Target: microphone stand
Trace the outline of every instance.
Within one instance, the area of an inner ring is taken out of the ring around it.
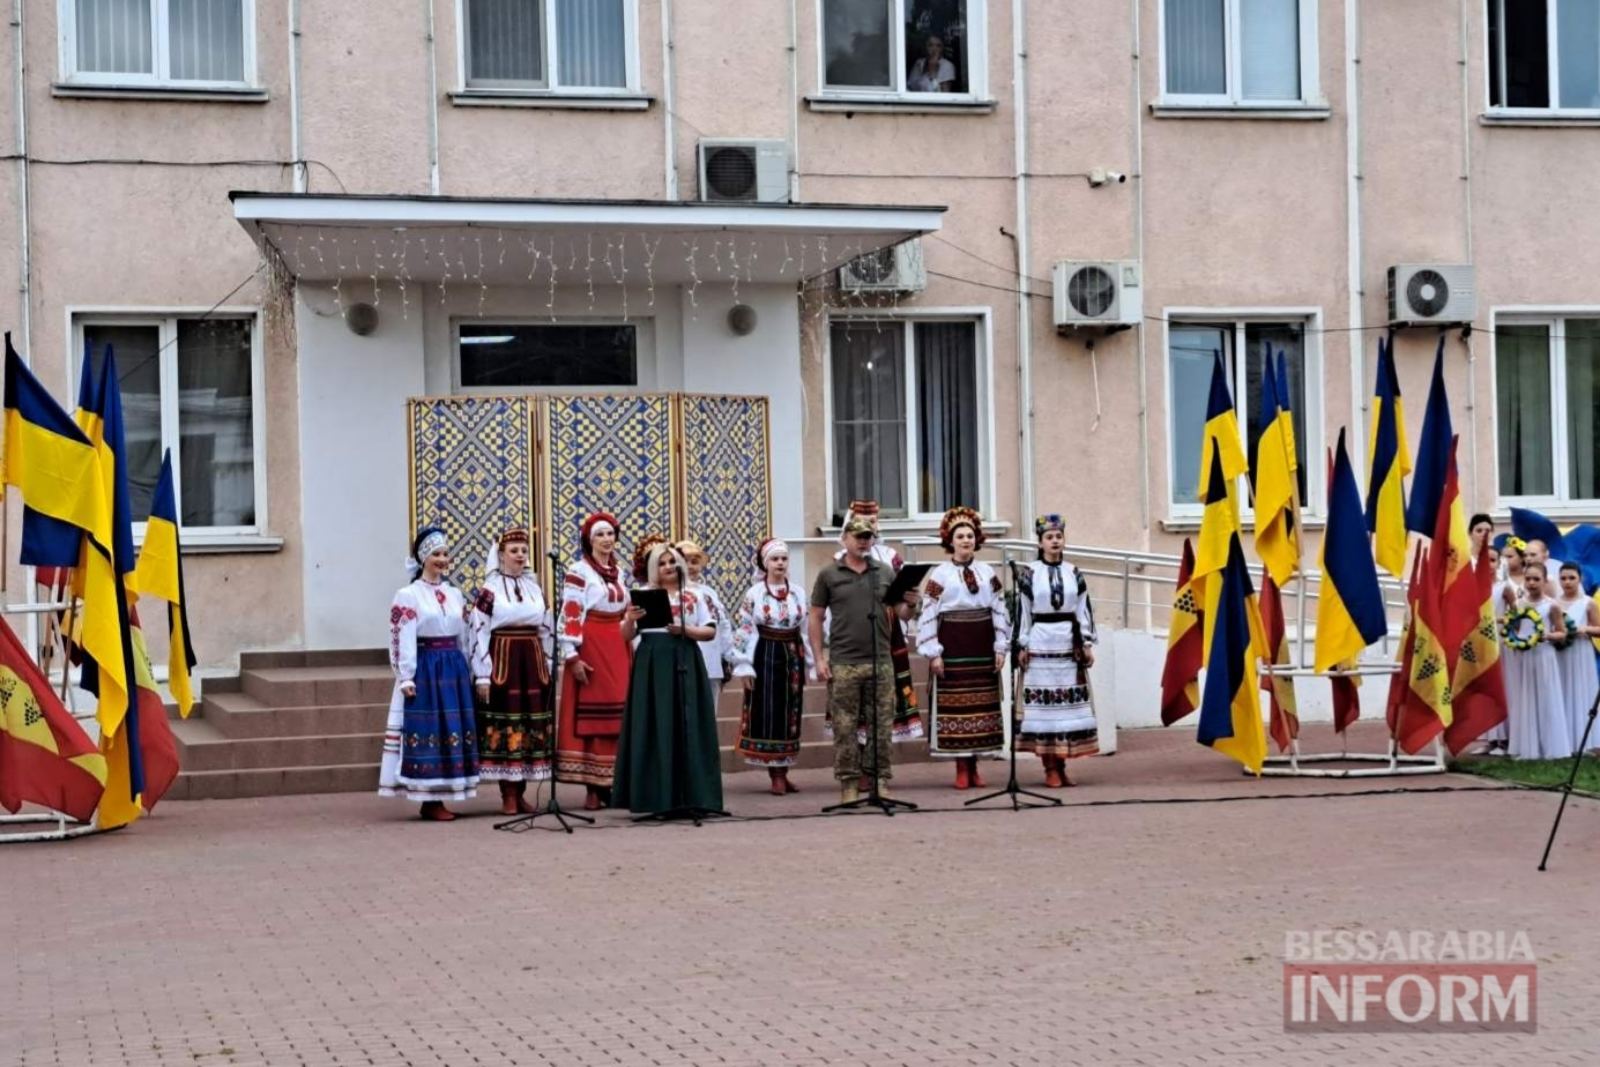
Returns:
[[[1013,810],[1062,805],[1062,799],[1021,788],[1017,771],[1017,750],[1023,716],[1022,711],[1023,674],[1020,663],[1020,650],[1021,584],[1017,579],[1017,563],[1013,559],[1009,564],[1013,588],[1016,592],[1016,599],[1010,611],[1012,626],[1010,654],[1012,667],[1012,732],[1010,748],[1008,781],[1002,789],[966,801],[964,806],[970,806],[1003,796],[1009,796]],[[1030,803],[1019,800],[1023,796],[1035,799],[1043,803]]]
[[[1546,870],[1548,859],[1574,783],[1600,708],[1600,692],[1591,704],[1583,735],[1574,754],[1572,767],[1567,780],[1562,787],[1562,798],[1545,847],[1543,855],[1537,869],[1542,872]],[[1589,654],[1588,649],[1582,649],[1581,654]]]
[[[705,818],[731,817],[727,810],[685,803],[681,803],[686,772],[688,737],[687,723],[688,705],[686,694],[688,675],[687,655],[693,655],[697,660],[702,656],[695,642],[682,632],[676,639],[687,647],[676,655],[672,722],[674,739],[671,766],[673,808],[633,816],[633,822],[691,820],[695,827],[701,826]],[[682,595],[686,574],[680,563],[677,593],[679,625],[685,627]]]
[[[561,807],[557,794],[558,783],[556,750],[560,710],[557,685],[562,661],[559,636],[555,631],[561,616],[558,602],[551,605],[552,629],[552,645],[549,674],[550,680],[546,690],[546,700],[551,712],[545,752],[550,769],[550,789],[548,801],[536,811],[494,824],[493,829],[520,832],[530,829],[539,817],[547,815],[553,817],[565,833],[571,834],[575,831],[568,819],[576,819],[588,824],[594,824],[594,817],[566,811]],[[553,564],[552,579],[553,584],[552,597],[558,597],[564,586],[564,568],[557,552],[551,550],[547,555]]]
[[[916,811],[916,804],[883,796],[880,789],[881,756],[880,752],[877,703],[879,690],[879,623],[886,608],[875,603],[866,617],[872,632],[873,652],[869,707],[871,716],[868,745],[870,746],[872,770],[868,793],[856,800],[827,806],[822,809],[823,814],[874,807],[887,816],[894,816],[896,807]],[[891,624],[900,625],[897,611],[888,615]],[[868,556],[871,566],[879,565]]]

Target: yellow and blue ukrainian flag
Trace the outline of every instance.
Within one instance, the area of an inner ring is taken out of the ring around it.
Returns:
[[[1369,440],[1370,463],[1365,504],[1367,529],[1373,536],[1373,551],[1377,563],[1397,578],[1403,575],[1406,560],[1407,528],[1403,477],[1413,469],[1407,445],[1402,402],[1391,346],[1385,338],[1380,337],[1372,424]]]
[[[137,584],[142,594],[167,601],[170,649],[168,671],[169,687],[183,717],[188,718],[194,703],[191,674],[196,662],[187,618],[181,558],[181,547],[171,454],[169,449],[164,455],[160,475],[155,490],[136,569]]]
[[[1258,666],[1264,639],[1253,588],[1237,531],[1228,540],[1227,561],[1222,571],[1208,580],[1208,586],[1217,586],[1215,634],[1208,652],[1196,740],[1240,762],[1247,770],[1259,775],[1267,753],[1266,736],[1261,713]]]
[[[1330,479],[1328,516],[1323,540],[1314,665],[1319,674],[1356,657],[1365,648],[1387,633],[1386,616],[1365,522],[1360,494],[1345,444],[1345,432],[1341,429],[1337,442]]]

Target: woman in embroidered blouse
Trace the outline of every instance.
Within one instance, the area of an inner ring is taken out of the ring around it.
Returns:
[[[1023,718],[1018,750],[1036,753],[1044,766],[1046,787],[1057,788],[1073,785],[1066,772],[1066,760],[1098,754],[1098,732],[1090,696],[1087,670],[1093,665],[1096,636],[1086,579],[1063,555],[1065,541],[1063,517],[1053,513],[1036,518],[1035,527],[1040,546],[1038,559],[1017,572],[1020,619],[1018,640],[1023,692]]]
[[[940,540],[952,559],[935,567],[925,582],[918,632],[918,649],[928,660],[933,679],[931,755],[957,759],[955,789],[985,785],[977,770],[977,756],[1004,749],[1000,678],[1008,650],[1010,623],[1000,581],[991,567],[973,558],[984,541],[980,515],[969,507],[950,508],[941,522]]]
[[[558,726],[556,780],[583,783],[588,788],[584,808],[595,811],[609,804],[632,658],[633,621],[626,617],[630,601],[615,557],[619,525],[609,513],[589,515],[580,529],[581,556],[566,569],[562,587],[560,644],[564,661]]]
[[[699,649],[704,660],[708,676],[720,695],[726,676],[725,662],[731,654],[733,635],[732,615],[714,588],[702,578],[707,557],[700,545],[690,539],[676,543],[677,554],[686,569],[686,588],[695,593],[705,606],[715,632],[712,640],[699,643]]]
[[[666,590],[671,608],[671,622],[664,628],[640,629],[617,757],[616,804],[638,814],[693,817],[721,813],[722,799],[720,758],[715,711],[715,696],[696,643],[713,639],[715,632],[702,600],[684,585],[684,570],[679,555],[663,538],[651,537],[641,542],[635,552],[634,576],[647,587]],[[642,609],[632,608],[629,615],[637,621],[643,614]]]
[[[771,794],[780,795],[799,791],[788,779],[788,769],[795,765],[799,756],[805,681],[813,661],[805,628],[808,612],[806,598],[789,586],[789,547],[782,541],[771,537],[760,544],[755,557],[763,578],[748,589],[740,604],[732,651],[734,674],[744,688],[738,751],[748,765],[768,768]]]
[[[503,532],[490,548],[484,584],[475,599],[471,617],[473,640],[472,669],[479,705],[477,713],[481,778],[498,781],[502,814],[530,813],[525,797],[527,782],[551,777],[549,685],[550,617],[538,580],[527,569],[530,546],[529,530],[516,526]]]
[[[441,529],[429,526],[417,532],[408,564],[416,578],[396,593],[391,609],[390,661],[396,677],[386,728],[380,767],[379,794],[421,801],[421,818],[432,821],[451,821],[457,816],[444,807],[444,801],[475,797],[479,772],[472,684],[466,653],[468,646],[465,599],[444,577],[450,563],[449,540]]]

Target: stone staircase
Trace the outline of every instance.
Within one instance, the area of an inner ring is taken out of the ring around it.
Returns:
[[[375,790],[385,722],[394,683],[384,649],[316,652],[243,653],[238,677],[206,678],[202,698],[187,721],[169,709],[182,771],[166,797],[180,801]],[[831,765],[831,742],[824,739],[825,687],[815,684],[807,686],[799,767],[811,768]],[[738,734],[742,696],[738,685],[730,681],[718,705],[718,730],[724,773],[752,770],[733,750]],[[916,762],[928,759],[925,741],[896,746],[896,762]],[[919,689],[925,702],[925,663],[914,659]]]

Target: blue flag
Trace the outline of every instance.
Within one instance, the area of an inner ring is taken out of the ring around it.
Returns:
[[[1435,527],[1438,508],[1443,495],[1454,435],[1444,380],[1443,365],[1445,339],[1442,334],[1438,343],[1431,385],[1425,413],[1406,518],[1406,529],[1431,537]]]

